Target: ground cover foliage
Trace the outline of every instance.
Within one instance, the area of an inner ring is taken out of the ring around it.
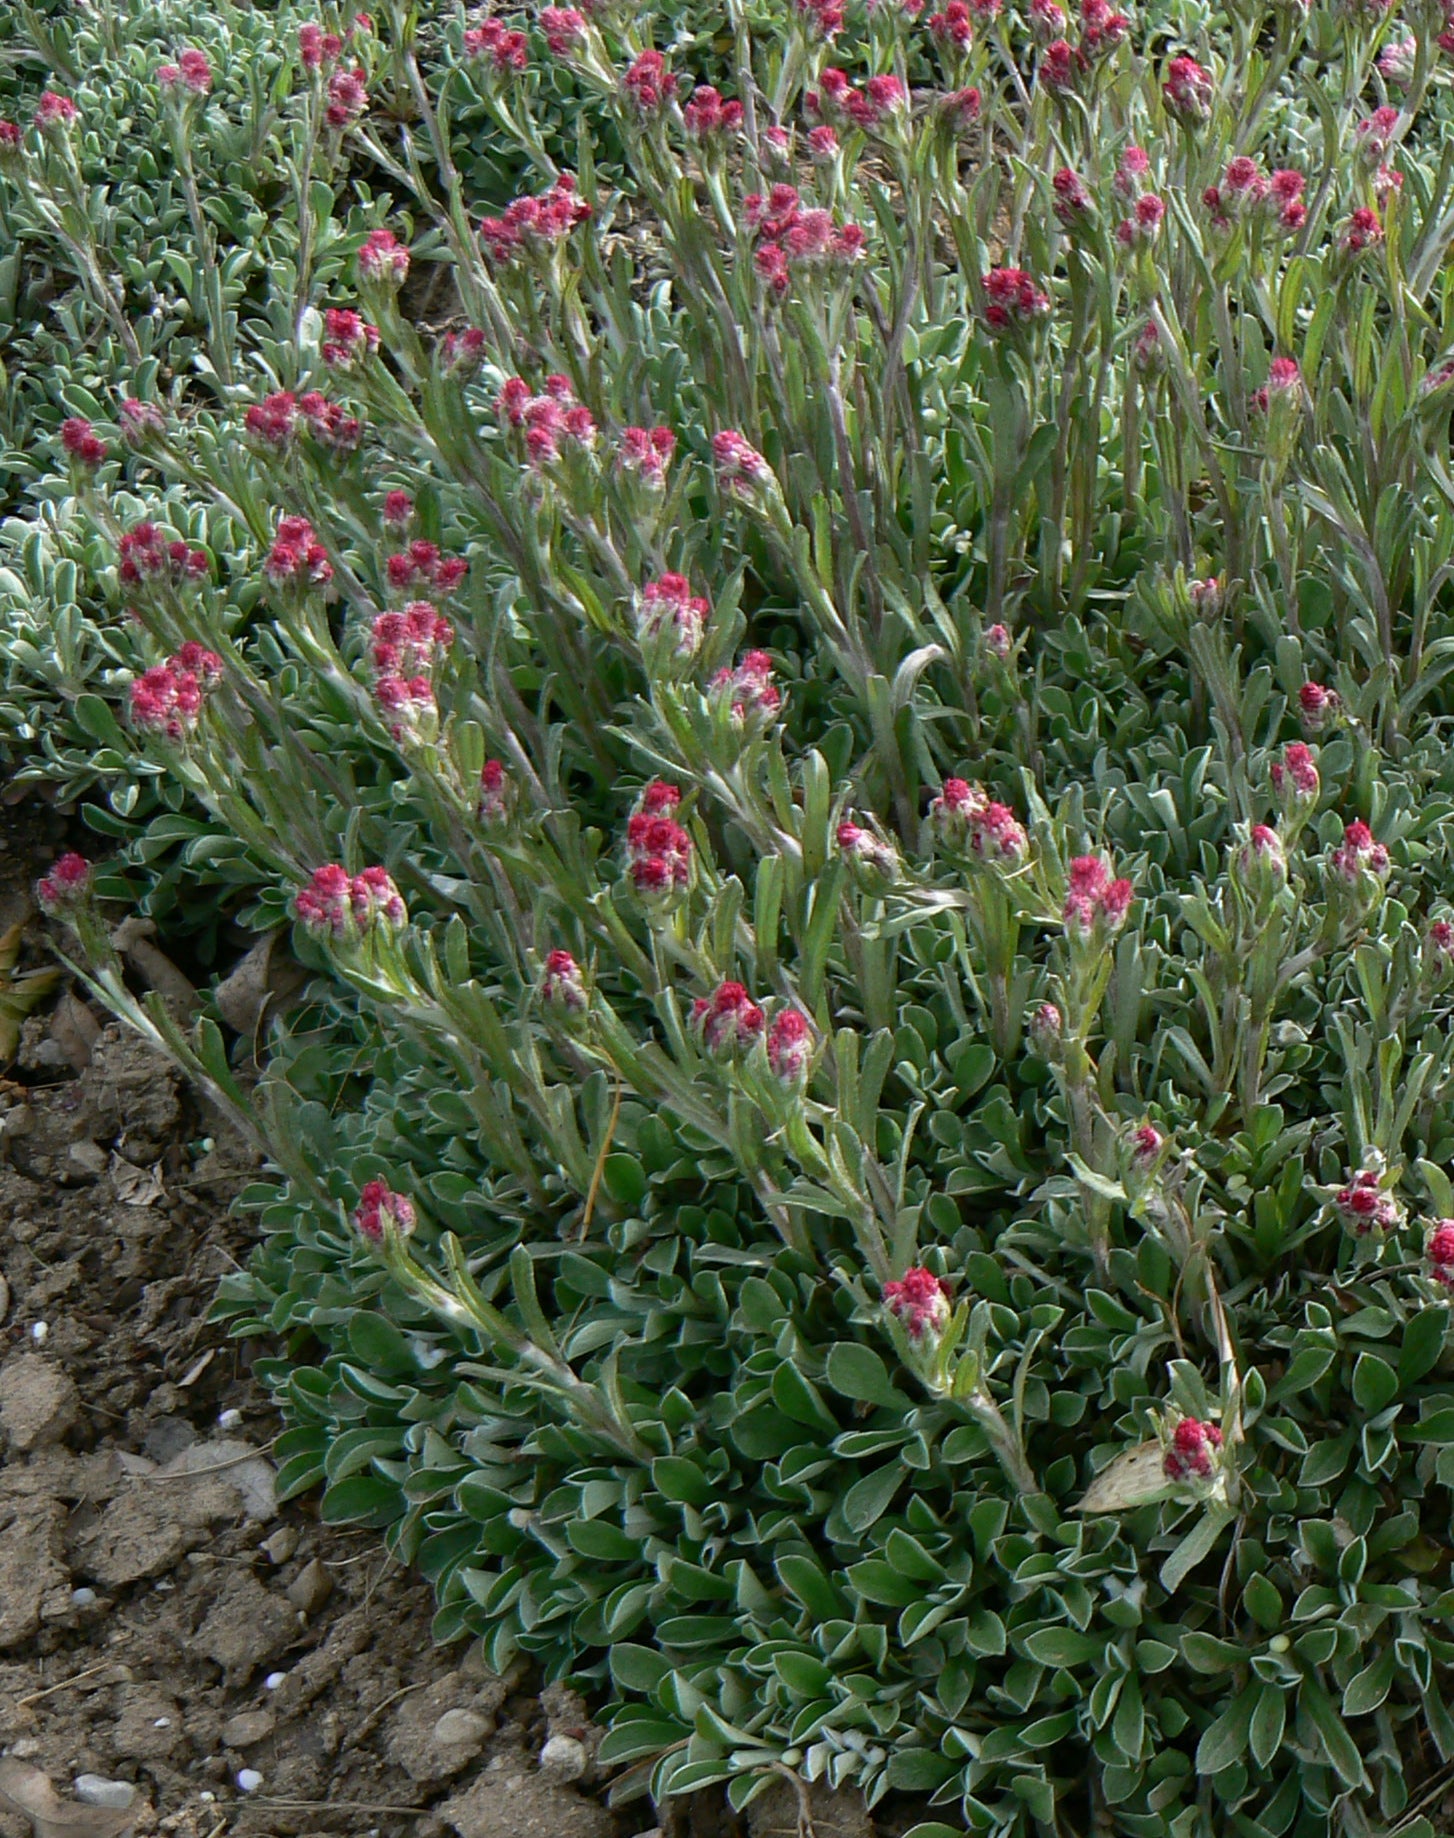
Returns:
[[[823,1],[705,13],[341,18],[255,12],[16,15],[0,161],[7,461],[1,715],[23,775],[83,804],[101,865],[67,859],[41,889],[99,990],[233,1105],[277,1170],[249,1194],[267,1238],[220,1304],[241,1331],[274,1337],[286,1484],[381,1530],[437,1587],[437,1631],[590,1683],[625,1790],[754,1792],[776,1772],[929,1799],[919,1833],[1415,1833],[1449,1762],[1454,1272],[1450,708],[1453,167],[1441,7],[1055,8],[840,9]],[[138,905],[206,960],[226,924],[286,928],[314,975],[307,1003],[269,1025],[258,1089],[233,1070],[255,1047],[129,988],[105,928]]]

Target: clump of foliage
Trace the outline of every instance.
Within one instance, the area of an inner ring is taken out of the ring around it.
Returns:
[[[192,243],[189,359],[70,410],[0,579],[13,708],[54,699],[36,775],[108,793],[90,812],[156,910],[196,887],[256,930],[291,924],[313,994],[272,1036],[262,1084],[240,1083],[223,1032],[128,990],[97,905],[129,884],[67,857],[41,886],[101,992],[213,1087],[267,1146],[273,1172],[249,1194],[266,1237],[221,1304],[242,1331],[274,1336],[287,1487],[324,1486],[324,1514],[374,1524],[436,1584],[439,1631],[595,1684],[624,1789],[757,1791],[772,1770],[934,1801],[917,1833],[1430,1834],[1420,1806],[1453,1754],[1448,1527],[1454,1468],[1454,997],[1450,406],[1453,396],[1443,9],[1355,3],[1122,16],[1102,1],[856,8],[731,4],[716,36],[609,6],[461,22],[422,45],[406,9],[270,41],[266,83],[179,43],[151,78]],[[98,151],[86,111],[57,89],[0,141],[12,221],[69,249],[78,302],[126,357],[139,336],[81,209]],[[205,148],[252,147],[293,201],[231,250],[208,215]],[[486,198],[466,178],[460,124],[474,112],[521,177]],[[387,175],[387,210],[363,193],[361,162]]]

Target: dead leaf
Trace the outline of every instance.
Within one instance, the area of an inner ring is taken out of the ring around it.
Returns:
[[[50,1033],[76,1071],[84,1072],[90,1064],[92,1051],[101,1031],[101,1025],[92,1009],[69,989],[62,996],[51,1017]]]
[[[214,996],[218,1010],[227,1024],[243,1037],[254,1042],[264,1018],[284,1007],[306,982],[306,971],[277,947],[284,936],[284,927],[264,935],[215,987]]]
[[[0,1802],[31,1820],[36,1838],[118,1838],[135,1824],[146,1802],[139,1795],[131,1807],[124,1809],[89,1806],[60,1799],[45,1772],[15,1758],[0,1759]]]
[[[145,980],[169,1003],[189,1014],[197,1003],[197,991],[185,974],[151,941],[157,929],[151,918],[133,914],[121,922],[110,935],[113,948],[125,954]]]
[[[1165,1450],[1158,1440],[1143,1443],[1118,1455],[1096,1475],[1087,1491],[1074,1510],[1086,1513],[1123,1511],[1167,1497],[1173,1490],[1164,1471]]]
[[[126,1205],[141,1208],[150,1207],[165,1196],[164,1184],[154,1170],[138,1167],[113,1150],[109,1166],[113,1190],[118,1201]]]

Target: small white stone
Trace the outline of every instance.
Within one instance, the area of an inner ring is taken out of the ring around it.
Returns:
[[[160,1717],[154,1721],[153,1727],[159,1729],[167,1728],[171,1726],[171,1719],[167,1717]]]
[[[582,1743],[574,1737],[557,1735],[549,1738],[541,1750],[538,1759],[540,1769],[562,1782],[580,1779],[585,1773],[588,1763],[587,1751]]]
[[[287,1676],[286,1672],[279,1672],[275,1671],[267,1675],[264,1680],[264,1688],[270,1691],[278,1689],[286,1682]]]
[[[33,1341],[38,1344],[44,1342],[48,1336],[49,1330],[48,1324],[43,1321],[38,1321],[31,1326],[30,1335]]]
[[[123,1781],[113,1781],[94,1774],[83,1774],[74,1781],[74,1790],[77,1798],[87,1805],[117,1809],[129,1808],[135,1798],[136,1790],[131,1784]]]
[[[247,1768],[239,1771],[235,1778],[236,1785],[241,1792],[249,1794],[255,1792],[263,1783],[263,1775],[255,1769]]]
[[[242,1422],[242,1412],[234,1407],[220,1412],[218,1419],[218,1426],[224,1430],[231,1430],[240,1426]]]
[[[19,1759],[28,1759],[38,1755],[41,1751],[41,1744],[39,1740],[33,1737],[24,1737],[12,1744],[6,1752],[9,1756]]]
[[[84,1608],[94,1605],[98,1599],[97,1592],[88,1586],[80,1586],[73,1589],[71,1598],[73,1606],[77,1608]]]
[[[215,1793],[209,1790],[202,1790],[198,1797],[202,1802],[211,1803],[215,1802],[216,1797]]]

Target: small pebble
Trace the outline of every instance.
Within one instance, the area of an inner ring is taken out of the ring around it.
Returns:
[[[24,1737],[12,1744],[6,1752],[9,1756],[19,1759],[29,1759],[41,1753],[41,1744],[39,1740],[33,1737]]]
[[[49,1325],[41,1320],[31,1325],[30,1334],[33,1341],[38,1344],[43,1343],[49,1335]]]
[[[260,1547],[262,1551],[274,1565],[281,1565],[293,1556],[299,1546],[300,1536],[296,1526],[286,1525],[277,1529]]]
[[[548,1773],[555,1779],[562,1782],[580,1779],[585,1773],[588,1762],[587,1751],[581,1742],[572,1737],[558,1735],[549,1738],[541,1750],[538,1759],[541,1770]]]
[[[326,1567],[319,1559],[313,1558],[285,1590],[287,1600],[300,1611],[311,1616],[320,1611],[330,1598],[334,1587],[333,1580]]]
[[[286,1681],[288,1675],[284,1672],[274,1672],[267,1675],[264,1680],[264,1688],[271,1691],[280,1688]]]
[[[211,1790],[204,1790],[199,1793],[199,1801],[210,1803],[215,1802],[216,1796]]]
[[[88,1586],[79,1586],[73,1590],[71,1595],[72,1605],[76,1608],[84,1608],[94,1605],[98,1599],[97,1592]]]
[[[222,1411],[218,1418],[218,1426],[225,1430],[231,1430],[240,1426],[242,1422],[242,1412],[234,1407]]]
[[[74,1790],[77,1798],[87,1805],[117,1809],[129,1808],[135,1797],[136,1789],[129,1783],[122,1781],[113,1781],[94,1774],[83,1774],[74,1781]]]
[[[491,1722],[476,1712],[462,1708],[455,1708],[444,1713],[434,1725],[432,1736],[434,1743],[447,1748],[467,1748],[476,1753],[491,1732]]]
[[[159,1729],[169,1728],[171,1725],[171,1719],[167,1717],[162,1717],[154,1720],[153,1727]]]
[[[255,1792],[263,1783],[263,1776],[258,1770],[247,1768],[239,1771],[235,1778],[236,1785],[241,1792],[249,1794]]]

